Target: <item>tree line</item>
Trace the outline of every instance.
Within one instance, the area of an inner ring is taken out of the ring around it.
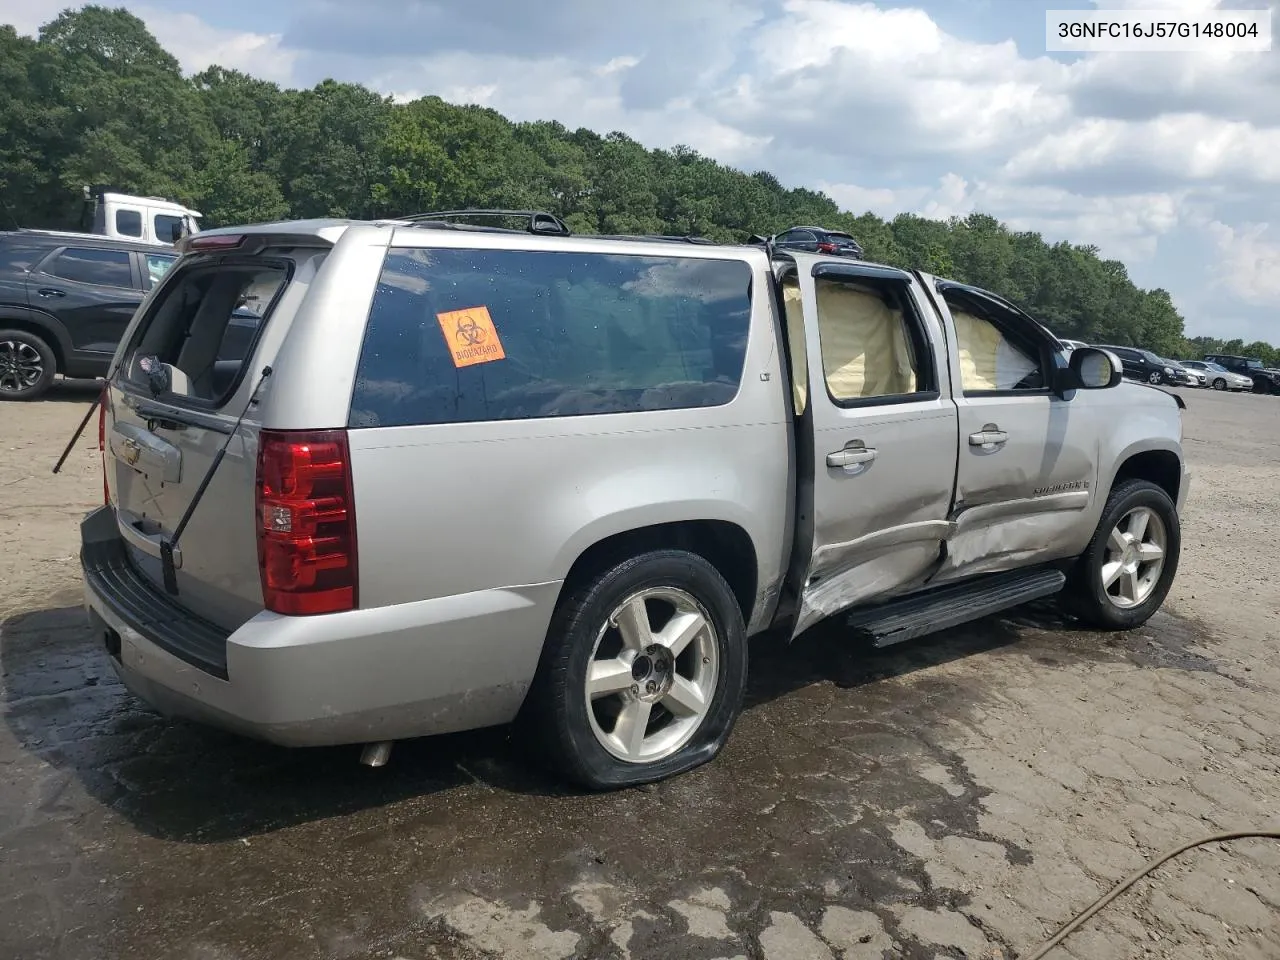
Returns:
[[[678,234],[732,242],[802,224],[816,224],[852,233],[871,260],[924,270],[986,287],[1020,304],[1063,338],[1147,347],[1164,356],[1197,357],[1210,350],[1259,356],[1269,365],[1280,365],[1280,351],[1264,343],[1185,338],[1182,319],[1166,290],[1136,287],[1121,261],[1101,259],[1095,246],[1046,242],[1038,233],[1015,231],[983,213],[941,222],[903,213],[890,220],[846,211],[820,191],[784,187],[771,172],[740,172],[686,147],[651,150],[624,134],[569,129],[553,121],[513,123],[492,109],[451,104],[432,96],[401,104],[360,85],[327,80],[308,90],[288,89],[217,65],[188,78],[139,19],[122,9],[89,6],[57,16],[32,39],[0,25],[0,217],[23,226],[70,227],[78,225],[84,184],[108,184],[128,192],[174,198],[204,212],[208,226],[322,216],[378,217],[468,207],[538,209],[558,214],[576,232]]]

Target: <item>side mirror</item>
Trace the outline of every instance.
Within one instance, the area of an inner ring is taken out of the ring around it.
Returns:
[[[1123,380],[1123,367],[1119,359],[1112,352],[1092,347],[1081,347],[1071,352],[1068,364],[1070,384],[1072,388],[1083,389],[1104,389],[1117,386]]]

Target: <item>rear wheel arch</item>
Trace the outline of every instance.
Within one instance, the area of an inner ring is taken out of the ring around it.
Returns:
[[[708,561],[728,583],[740,607],[744,623],[750,624],[758,588],[759,568],[755,545],[745,529],[733,522],[721,520],[689,520],[663,523],[627,530],[603,538],[582,551],[572,564],[561,590],[561,597],[568,595],[574,588],[621,560],[657,550],[672,549],[693,553]]]

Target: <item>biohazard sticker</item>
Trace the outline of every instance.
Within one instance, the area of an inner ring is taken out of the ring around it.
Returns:
[[[484,305],[458,310],[438,313],[437,318],[454,363],[457,368],[504,359],[506,354],[489,311]]]

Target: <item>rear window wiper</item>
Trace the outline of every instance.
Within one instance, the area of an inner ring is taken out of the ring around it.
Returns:
[[[160,548],[163,582],[166,592],[175,596],[179,594],[174,561],[174,554],[181,536],[222,461],[232,439],[238,431],[251,406],[256,404],[261,388],[272,373],[272,366],[264,367],[243,409],[208,467],[187,507],[174,529],[172,536],[161,540]]]

